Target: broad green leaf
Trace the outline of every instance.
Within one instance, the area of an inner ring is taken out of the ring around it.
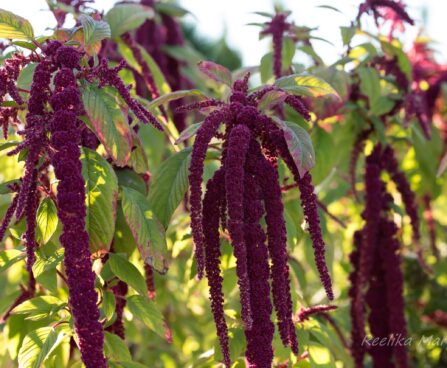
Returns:
[[[37,228],[36,235],[37,239],[40,243],[45,244],[49,241],[56,230],[58,222],[57,210],[55,205],[53,201],[49,198],[45,198],[41,202],[37,211]]]
[[[126,166],[131,156],[132,142],[131,130],[127,120],[120,108],[115,97],[110,94],[104,89],[100,89],[93,86],[87,86],[82,93],[82,97],[86,113],[89,119],[88,125],[95,133],[98,138],[104,146],[107,152],[111,157],[116,165],[121,167]]]
[[[145,280],[143,276],[140,272],[134,265],[124,258],[116,254],[110,253],[108,263],[112,272],[121,280],[125,282],[143,296],[147,294],[147,289]]]
[[[157,217],[154,211],[149,204],[148,199],[138,192],[130,188],[123,187],[122,206],[125,219],[128,225],[131,230],[136,242],[141,256],[145,263],[151,265],[154,269],[163,274],[167,272],[168,266],[167,247],[164,228]]]
[[[369,99],[371,107],[372,107],[381,96],[380,77],[376,69],[369,67],[366,68],[359,68],[358,72],[360,80],[360,89],[362,93],[366,95]]]
[[[17,314],[22,314],[29,315],[27,319],[36,321],[50,316],[56,313],[66,305],[66,303],[56,297],[47,295],[49,296],[41,296],[30,299],[22,303],[13,309],[12,313]]]
[[[302,176],[312,168],[315,164],[315,154],[311,138],[307,131],[296,123],[286,121],[282,121],[276,118],[274,120],[277,125],[283,130],[285,139],[290,153],[299,172],[300,176]]]
[[[111,320],[115,311],[115,304],[116,302],[115,297],[113,293],[109,291],[104,291],[103,295],[102,296],[102,310],[108,322],[109,321]]]
[[[7,269],[14,264],[21,260],[25,258],[25,254],[23,251],[16,249],[8,249],[10,250],[5,250],[0,252],[0,272],[1,272]]]
[[[95,151],[83,148],[81,157],[82,165],[82,172],[86,185],[86,204],[87,208],[86,225],[90,240],[90,248],[92,252],[109,249],[113,238],[116,214],[116,208],[118,193],[118,181],[111,165]]]
[[[140,295],[133,295],[127,298],[127,306],[130,311],[134,316],[142,321],[145,325],[164,339],[165,337],[165,327],[162,314],[157,307],[155,303],[147,298]]]
[[[68,335],[66,330],[53,328],[54,327],[42,327],[27,334],[23,341],[18,354],[18,364],[19,368],[40,368],[45,361],[51,354],[54,350]]]
[[[106,357],[115,360],[132,360],[132,358],[128,348],[125,342],[121,338],[116,335],[109,332],[105,331],[105,339],[104,343],[105,353]]]
[[[34,32],[32,26],[29,21],[6,10],[0,9],[0,38],[12,39],[19,40],[28,40],[34,38]]]
[[[147,64],[157,87],[157,88],[161,95],[167,94],[171,92],[171,89],[159,67],[155,61],[145,49],[139,46],[138,46],[140,50],[144,60]],[[141,66],[135,59],[130,49],[122,42],[118,42],[118,48],[121,54],[128,64],[136,70],[141,74],[142,73]]]
[[[283,91],[277,90],[271,90],[264,94],[258,103],[258,109],[262,111],[265,111],[283,102],[287,98],[287,94]]]
[[[400,69],[405,75],[411,86],[412,80],[412,65],[410,60],[406,53],[400,48],[392,44],[392,43],[381,40],[381,44],[383,51],[387,54],[392,57],[396,57]]]
[[[83,27],[84,35],[84,43],[86,46],[95,44],[107,38],[111,38],[111,31],[110,27],[108,23],[104,21],[98,21],[87,15],[82,14],[79,18],[80,23]]]
[[[188,188],[188,172],[192,148],[186,148],[172,156],[162,163],[151,179],[149,193],[149,201],[157,217],[161,222],[166,229],[174,212],[182,200]]]
[[[225,84],[231,87],[232,83],[232,75],[230,70],[223,66],[210,61],[202,61],[198,63],[199,70],[205,75],[216,82]]]
[[[201,99],[206,98],[206,95],[202,94],[204,93],[199,90],[195,89],[191,90],[180,90],[171,92],[159,97],[156,99],[150,102],[147,106],[148,109],[153,109],[159,106],[167,103],[172,101],[187,97],[197,97]]]
[[[35,262],[33,266],[33,273],[36,278],[47,271],[54,269],[62,262],[64,254],[64,249],[61,248],[49,256],[43,256],[38,250],[36,253],[37,257]]]
[[[180,135],[175,142],[176,145],[180,144],[184,142],[196,134],[198,130],[201,126],[203,122],[198,122],[200,123],[195,123],[190,125],[185,129],[182,131]]]
[[[145,196],[147,192],[147,186],[143,178],[134,171],[126,168],[122,169],[116,169],[115,172],[118,179],[118,183],[120,187],[128,187],[133,189],[139,192]]]
[[[312,97],[316,97],[325,96],[329,95],[338,96],[337,92],[325,81],[315,76],[298,74],[294,74],[292,75],[286,76],[279,79],[275,82],[275,85],[282,89],[286,91],[294,94],[307,96]]]
[[[34,73],[34,71],[37,65],[37,63],[30,63],[24,67],[21,71],[17,80],[17,87],[23,89],[30,90]]]
[[[149,168],[148,159],[143,147],[142,143],[137,133],[132,132],[133,144],[132,151],[127,165],[134,169],[135,172],[141,174],[145,174],[149,172]]]
[[[112,39],[120,36],[124,33],[140,27],[147,19],[151,19],[154,17],[154,13],[151,7],[138,4],[117,4],[107,12],[104,18],[106,22],[110,25]]]

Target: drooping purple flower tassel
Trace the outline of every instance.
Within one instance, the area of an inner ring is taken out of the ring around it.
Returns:
[[[73,64],[73,52],[67,49],[66,53],[58,53],[57,60],[62,68],[54,78],[55,90],[50,101],[54,114],[50,124],[51,140],[51,162],[54,168],[56,178],[59,180],[57,196],[58,210],[58,215],[63,227],[60,240],[65,250],[64,261],[69,291],[69,304],[73,315],[75,330],[79,339],[79,346],[83,363],[89,368],[106,368],[106,362],[103,352],[104,335],[102,326],[99,320],[100,313],[97,304],[98,295],[95,290],[95,274],[92,270],[92,263],[90,257],[89,238],[85,228],[85,218],[86,214],[84,181],[82,176],[79,145],[81,138],[77,125],[77,112],[82,109],[80,96],[71,68],[78,66]]]
[[[258,144],[252,142],[252,158],[255,162],[255,169],[257,174],[257,178],[261,184],[266,213],[265,219],[267,226],[268,249],[272,264],[271,276],[272,278],[272,294],[278,320],[278,327],[281,339],[285,346],[291,346],[294,353],[298,354],[298,347],[294,325],[292,319],[292,307],[288,261],[286,228],[284,218],[284,207],[282,201],[278,173],[264,157],[261,152]]]
[[[124,309],[126,305],[126,295],[128,291],[128,287],[126,283],[120,280],[117,285],[113,286],[112,289],[115,299],[115,309],[116,319],[113,324],[105,329],[110,332],[115,334],[124,340],[125,338],[125,329],[123,321],[123,315]]]
[[[213,178],[208,181],[207,188],[203,203],[203,227],[205,246],[205,267],[210,293],[211,307],[214,319],[225,366],[229,368],[231,364],[228,337],[228,331],[224,313],[224,297],[222,289],[222,284],[223,280],[220,269],[220,259],[221,253],[220,249],[219,228],[219,217],[222,198],[225,194],[225,171],[221,168],[214,174]]]
[[[203,247],[204,245],[202,223],[202,191],[201,187],[203,172],[203,166],[208,146],[209,143],[215,134],[219,126],[224,119],[224,115],[219,111],[211,114],[207,117],[197,133],[191,156],[191,161],[189,171],[190,195],[191,219],[191,226],[194,244],[198,278],[202,278],[204,267],[204,254]]]
[[[2,222],[0,226],[0,242],[2,241],[8,227],[14,215],[16,209],[18,197],[17,193],[14,197],[5,214]]]
[[[333,300],[334,298],[331,279],[327,267],[325,259],[325,244],[322,236],[319,217],[318,213],[317,200],[312,183],[312,179],[310,174],[308,171],[304,176],[297,181],[300,192],[300,196],[304,214],[312,241],[313,245],[316,265],[319,272],[321,281],[324,287],[329,300]]]
[[[251,134],[249,129],[243,125],[239,125],[231,130],[228,142],[227,153],[224,165],[225,169],[225,187],[228,215],[227,223],[236,259],[236,272],[237,272],[242,312],[242,317],[246,329],[251,329],[253,321],[252,318],[252,309],[250,305],[250,287],[247,268],[247,251],[244,236],[244,205],[243,201],[244,189],[245,162],[249,146]]]
[[[267,368],[272,366],[273,356],[273,351],[272,344],[274,332],[274,325],[271,320],[272,306],[270,299],[270,288],[269,283],[270,269],[268,259],[268,251],[265,244],[266,237],[259,222],[264,213],[264,209],[261,200],[262,196],[262,192],[259,186],[259,177],[252,174],[246,174],[244,182],[244,225],[245,241],[247,253],[247,264],[248,276],[250,284],[250,301],[252,309],[253,324],[251,329],[244,329],[247,342],[246,357],[248,367],[257,368]],[[285,295],[283,299],[287,299]]]

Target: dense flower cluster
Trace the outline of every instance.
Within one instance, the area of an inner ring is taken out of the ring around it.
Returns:
[[[123,315],[124,309],[126,305],[126,295],[128,291],[128,287],[126,283],[120,280],[116,285],[111,288],[115,298],[115,311],[116,317],[115,321],[111,325],[106,328],[106,330],[117,335],[122,339],[125,339],[125,329],[123,321]]]
[[[278,321],[278,328],[283,344],[298,353],[298,344],[292,317],[292,307],[283,205],[277,169],[277,159],[281,156],[293,174],[301,193],[301,201],[314,248],[317,267],[329,298],[333,298],[330,279],[324,258],[324,247],[317,210],[317,203],[309,172],[300,175],[288,150],[282,129],[278,127],[273,119],[259,112],[257,105],[266,91],[260,91],[248,94],[248,76],[235,82],[228,103],[205,101],[194,106],[211,105],[217,107],[207,117],[197,133],[192,152],[189,177],[190,187],[191,223],[199,278],[205,269],[210,289],[211,305],[226,367],[230,366],[227,330],[223,309],[222,277],[220,271],[219,225],[228,230],[236,260],[236,270],[240,292],[241,312],[247,343],[246,358],[250,367],[270,367],[273,359],[272,343],[274,328],[270,318],[274,306]],[[203,203],[201,185],[208,145],[213,138],[223,139],[221,166],[208,183]],[[265,217],[266,230],[260,224],[261,217]],[[219,128],[222,123],[225,128],[223,134]],[[270,299],[270,279],[271,283],[272,303]],[[273,87],[264,87],[270,91]]]
[[[402,22],[405,22],[411,25],[414,25],[414,21],[408,14],[405,8],[405,6],[401,0],[365,0],[359,7],[359,11],[357,17],[358,21],[364,13],[372,13],[376,22],[380,19],[388,20],[392,22],[392,31],[397,28],[402,28]]]
[[[364,354],[368,353],[372,357],[373,367],[390,367],[395,365],[401,368],[408,367],[407,353],[405,347],[400,344],[370,345],[364,343],[366,335],[366,314],[370,332],[373,338],[386,339],[392,339],[406,336],[406,325],[404,313],[403,284],[403,276],[400,268],[399,243],[397,236],[398,229],[392,219],[390,209],[393,199],[386,191],[386,187],[380,176],[387,161],[387,149],[377,144],[372,153],[366,159],[365,181],[366,203],[363,215],[365,222],[364,228],[354,234],[354,249],[350,257],[353,266],[353,270],[350,276],[351,286],[349,293],[351,299],[352,339],[351,351],[357,368],[363,367]]]
[[[80,151],[81,135],[77,126],[77,116],[82,109],[80,94],[77,87],[76,79],[73,73],[73,68],[79,68],[80,55],[77,50],[67,46],[60,46],[57,50],[55,56],[56,64],[59,69],[54,78],[54,91],[49,100],[54,113],[49,124],[51,135],[50,145],[52,152],[50,156],[56,177],[59,181],[57,194],[58,210],[58,216],[62,222],[63,230],[60,240],[65,250],[64,262],[66,271],[69,291],[69,302],[74,320],[75,330],[78,336],[82,360],[87,367],[106,367],[106,362],[102,351],[104,335],[102,326],[99,320],[99,311],[97,305],[98,296],[95,290],[95,275],[92,269],[89,247],[89,238],[85,228],[85,218],[86,214],[84,181],[81,171]]]

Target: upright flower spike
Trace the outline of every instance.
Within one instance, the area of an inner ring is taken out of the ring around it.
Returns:
[[[282,75],[282,50],[284,33],[289,30],[291,26],[286,20],[288,14],[282,13],[277,13],[270,22],[266,23],[265,29],[261,33],[261,35],[271,34],[273,41],[273,71],[276,78],[280,78]]]
[[[228,215],[227,223],[237,263],[236,264],[242,311],[242,318],[247,329],[251,329],[253,321],[252,318],[252,309],[250,305],[250,285],[248,277],[247,264],[247,252],[244,234],[244,205],[243,201],[244,191],[245,162],[249,146],[251,135],[249,129],[243,125],[239,125],[232,129],[228,140],[227,155],[224,163],[225,171],[225,186]]]
[[[95,274],[92,270],[89,247],[89,238],[85,228],[85,218],[86,214],[84,181],[82,177],[79,146],[81,139],[80,133],[77,127],[77,114],[82,109],[80,95],[71,68],[78,67],[74,60],[79,60],[73,53],[74,49],[64,47],[63,51],[57,53],[57,62],[61,67],[54,79],[55,89],[50,101],[54,114],[50,124],[51,140],[51,162],[54,167],[56,177],[59,181],[57,194],[58,214],[62,224],[62,233],[60,240],[65,250],[64,261],[69,291],[69,304],[73,315],[75,330],[78,336],[82,361],[87,368],[106,368],[106,362],[103,352],[104,335],[102,326],[99,320],[99,310],[97,304],[98,295],[95,290]]]
[[[210,293],[211,307],[214,319],[225,366],[228,368],[231,366],[228,336],[228,328],[225,320],[224,307],[224,297],[222,289],[222,284],[223,280],[220,269],[220,259],[221,253],[220,249],[219,228],[219,220],[220,208],[222,197],[225,196],[225,173],[222,167],[214,174],[213,178],[208,181],[207,188],[203,203],[203,226],[205,246],[205,267]]]

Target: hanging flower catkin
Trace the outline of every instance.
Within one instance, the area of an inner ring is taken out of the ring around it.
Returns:
[[[262,90],[248,94],[248,76],[235,82],[228,102],[210,100],[186,106],[185,110],[213,105],[216,109],[208,115],[198,131],[193,145],[189,176],[190,187],[191,223],[199,279],[206,272],[210,289],[211,306],[226,367],[230,366],[229,344],[223,306],[222,277],[220,269],[220,254],[219,225],[228,230],[236,262],[236,270],[240,293],[241,313],[247,344],[246,358],[248,366],[262,368],[271,366],[273,358],[272,344],[274,329],[271,317],[274,306],[277,316],[279,334],[284,345],[289,346],[294,353],[298,354],[298,343],[292,318],[293,312],[288,265],[286,228],[276,161],[281,157],[292,172],[301,192],[301,200],[315,252],[315,258],[320,275],[329,298],[333,298],[331,283],[324,258],[324,244],[321,234],[314,191],[309,172],[300,175],[289,152],[282,129],[278,127],[273,119],[260,112],[257,107],[262,96],[276,87],[268,86]],[[208,145],[213,138],[222,139],[223,148],[220,167],[208,182],[203,203],[201,185]],[[300,110],[305,117],[309,114],[304,104],[298,104],[294,97],[285,101]],[[266,228],[261,227],[260,220],[265,217]],[[224,133],[219,132],[220,125],[224,125]]]

